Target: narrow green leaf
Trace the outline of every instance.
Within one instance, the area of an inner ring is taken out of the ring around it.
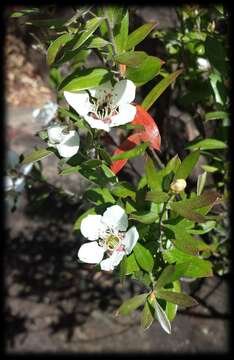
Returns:
[[[219,149],[223,149],[227,148],[227,145],[222,141],[215,139],[211,138],[207,138],[203,140],[200,140],[192,144],[186,146],[187,149],[195,149],[206,150]]]
[[[120,22],[117,24],[116,25],[114,29],[115,40],[117,51],[117,53],[120,53],[126,50],[128,36],[129,18],[128,11],[126,11]]]
[[[147,299],[144,306],[143,310],[141,314],[141,327],[145,330],[149,328],[153,322],[154,320],[154,310]]]
[[[160,289],[156,294],[156,297],[184,307],[188,307],[193,306],[198,304],[198,303],[195,299],[188,295],[183,293],[173,292],[174,291],[164,290]]]
[[[198,175],[197,186],[197,194],[198,196],[201,195],[202,192],[205,186],[207,174],[207,172],[205,172],[203,173]]]
[[[161,182],[162,180],[160,176],[159,175],[159,171],[157,171],[154,165],[153,161],[149,156],[146,161],[145,170],[147,182],[150,188],[154,191],[162,191],[162,187]]]
[[[180,202],[172,203],[171,205],[171,209],[183,217],[184,217],[187,219],[200,223],[205,222],[205,217],[192,210],[190,209],[192,208],[185,208],[181,202],[179,201]]]
[[[145,302],[146,298],[148,295],[148,293],[144,293],[133,297],[133,298],[127,300],[118,308],[116,312],[116,316],[121,315],[129,315],[141,305]]]
[[[73,34],[67,33],[65,33],[57,38],[56,40],[51,43],[47,51],[47,61],[50,66],[54,61],[60,49],[69,41],[73,38]]]
[[[129,218],[130,219],[140,222],[140,223],[149,224],[155,223],[155,222],[159,217],[158,213],[152,212],[146,212],[142,213],[132,213]]]
[[[137,262],[136,263],[136,259],[134,254],[133,251],[130,255],[126,256],[126,270],[125,274],[128,275],[136,273],[134,272],[139,272],[140,270],[140,268]]]
[[[220,111],[214,111],[216,112],[212,112],[206,113],[205,117],[205,121],[214,120],[220,120],[229,119],[229,114],[228,112]]]
[[[103,48],[103,47],[108,45],[109,43],[110,45],[110,42],[105,40],[105,39],[102,38],[97,36],[94,36],[90,38],[89,39],[86,44],[87,48],[99,48],[97,49]]]
[[[167,301],[165,311],[167,315],[169,321],[173,321],[176,316],[178,306],[175,304],[168,302]],[[172,284],[172,288],[169,289],[172,291],[177,292],[181,292],[181,288],[180,283],[179,281],[174,281]]]
[[[73,48],[73,50],[75,50],[81,47],[90,37],[100,25],[103,22],[104,18],[104,17],[95,17],[87,21],[84,31],[80,34],[78,32],[78,39],[74,45]]]
[[[138,242],[133,249],[137,262],[144,271],[151,272],[152,270],[154,265],[154,261],[153,256],[152,256],[150,251],[141,244]]]
[[[143,101],[141,105],[145,110],[148,110],[154,103],[165,90],[177,77],[178,76],[181,74],[182,70],[178,70],[167,76],[163,79],[157,84],[155,86],[148,94]]]
[[[221,198],[219,193],[213,190],[210,190],[198,196],[194,196],[193,198],[188,199],[179,201],[172,204],[173,208],[178,206],[182,206],[186,208],[187,209],[196,209],[200,208],[213,204]]]
[[[139,155],[143,153],[150,144],[150,142],[145,142],[136,146],[132,149],[128,151],[122,153],[111,157],[112,161],[120,160],[124,159],[128,159],[139,156]]]
[[[135,30],[128,36],[126,50],[128,50],[132,49],[138,44],[144,40],[151,31],[155,28],[156,24],[156,22],[151,22],[141,26]]]
[[[169,199],[169,195],[167,193],[160,191],[151,191],[147,193],[146,196],[145,200],[147,201],[151,201],[155,203],[161,203],[165,202]]]
[[[108,189],[104,187],[105,188],[94,188],[88,189],[85,193],[85,198],[88,199],[89,202],[94,203],[97,205],[100,205],[110,203],[115,204],[115,200]]]
[[[75,120],[75,122],[74,124],[78,127],[82,129],[87,129],[90,133],[91,131],[89,124],[82,119],[80,117],[77,113],[74,113],[74,112],[64,108],[59,108],[59,114],[63,116],[64,117],[68,116],[70,118],[74,120]]]
[[[32,163],[41,160],[46,157],[50,155],[54,154],[54,152],[50,150],[44,149],[39,149],[34,151],[30,154],[25,156],[24,161],[23,159],[22,165]]]
[[[157,301],[156,300],[154,305],[155,307],[155,315],[163,329],[169,334],[171,334],[171,326],[170,322],[167,317],[166,312],[165,312]]]
[[[200,156],[200,151],[198,150],[195,151],[190,153],[181,163],[175,175],[175,179],[185,179],[190,175],[192,170],[198,161],[198,160]]]
[[[60,175],[65,176],[63,175],[68,175],[76,173],[80,173],[79,172],[81,168],[78,164],[77,166],[71,166],[64,169],[60,172]]]

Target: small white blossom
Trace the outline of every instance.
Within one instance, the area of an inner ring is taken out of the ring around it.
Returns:
[[[129,80],[121,80],[113,86],[110,81],[107,82],[95,88],[85,91],[85,90],[74,92],[65,91],[64,95],[69,105],[75,109],[79,115],[85,119],[92,128],[101,129],[108,132],[112,129],[110,128],[131,122],[134,118],[136,113],[136,107],[130,103],[135,99],[136,88],[133,82]]]
[[[138,231],[135,226],[131,227],[127,232],[128,224],[128,217],[124,210],[118,205],[114,205],[106,209],[103,215],[89,215],[82,220],[80,229],[83,236],[92,242],[83,244],[78,251],[78,257],[81,261],[92,264],[100,263],[101,269],[108,271],[113,270],[121,261],[124,256],[130,254],[136,243],[139,237]],[[109,256],[103,260],[105,252]]]
[[[54,117],[55,117],[58,107],[57,103],[50,101],[51,102],[47,102],[42,108],[38,108],[33,110],[32,115],[35,121],[39,123],[43,126],[47,126]]]
[[[78,152],[80,144],[80,138],[78,133],[74,130],[66,130],[66,126],[62,126],[58,124],[56,124],[51,126],[47,129],[48,133],[48,145],[57,149],[61,157],[69,158],[76,154]]]
[[[211,66],[210,62],[207,59],[200,57],[197,58],[198,69],[202,71],[206,71],[210,70]]]

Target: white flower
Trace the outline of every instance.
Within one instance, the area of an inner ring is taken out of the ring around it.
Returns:
[[[43,126],[44,126],[48,125],[51,120],[55,117],[56,112],[58,108],[58,105],[55,103],[51,101],[49,102],[47,102],[42,108],[38,108],[33,110],[32,115],[34,119],[34,121],[38,122]]]
[[[198,57],[197,60],[197,62],[199,70],[203,71],[207,71],[210,70],[211,66],[210,62],[206,59],[201,57]]]
[[[136,112],[136,107],[130,103],[134,100],[136,88],[133,82],[129,80],[121,80],[113,86],[110,81],[107,82],[95,88],[85,91],[71,92],[65,91],[64,95],[69,105],[75,109],[79,115],[83,117],[89,124],[92,128],[101,129],[109,132],[112,127],[122,125],[132,121],[134,119]]]
[[[9,174],[5,176],[4,181],[4,187],[6,192],[13,190],[14,191],[19,193],[23,191],[25,186],[25,177],[31,170],[33,165],[32,163],[25,165],[20,165],[20,162],[18,154],[12,150],[7,151],[6,164],[6,172]]]
[[[48,139],[49,137],[48,145],[57,149],[61,157],[69,158],[76,154],[77,153],[79,149],[80,141],[79,134],[74,130],[66,130],[66,126],[62,126],[57,124],[58,125],[53,125],[48,128]]]
[[[108,271],[113,270],[121,261],[124,256],[130,254],[136,243],[139,237],[138,231],[135,226],[131,227],[127,232],[128,224],[128,217],[124,210],[118,205],[114,205],[106,209],[103,215],[89,215],[82,220],[80,229],[83,236],[92,242],[83,244],[78,251],[78,257],[81,261],[92,264],[100,263],[101,269]],[[109,256],[103,260],[105,252]]]

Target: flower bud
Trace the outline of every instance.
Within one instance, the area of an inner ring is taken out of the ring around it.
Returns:
[[[175,180],[171,183],[170,188],[173,192],[177,193],[182,192],[185,188],[187,184],[185,180],[183,179],[178,179],[176,180]]]

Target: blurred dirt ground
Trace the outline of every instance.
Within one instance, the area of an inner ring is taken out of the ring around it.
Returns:
[[[77,251],[80,245],[80,240],[72,230],[73,223],[76,217],[78,209],[78,203],[62,202],[53,193],[39,206],[35,209],[24,194],[18,211],[7,215],[6,224],[6,242],[4,258],[5,280],[5,349],[7,353],[46,353],[50,352],[85,353],[200,353],[225,353],[229,351],[230,344],[229,327],[230,323],[229,288],[228,278],[215,277],[184,285],[187,291],[199,301],[200,305],[188,310],[181,310],[172,325],[172,335],[167,335],[156,321],[148,331],[140,330],[140,312],[136,311],[131,317],[115,317],[114,312],[124,299],[143,290],[137,283],[128,281],[123,288],[114,274],[104,273],[95,273],[92,266],[77,263]],[[5,51],[6,57],[6,103],[7,147],[14,149],[19,153],[29,153],[35,146],[44,144],[34,133],[41,129],[38,124],[32,121],[32,110],[43,105],[47,100],[54,99],[54,95],[38,70],[27,57],[28,49],[22,40],[9,30],[7,36]],[[55,158],[50,158],[42,160],[44,173],[50,184],[79,194],[80,203],[82,203],[82,193],[88,184],[86,180],[77,174],[62,178],[58,176]],[[175,15],[157,10],[157,15],[163,19],[176,21]],[[141,14],[145,21],[151,21],[147,18],[152,15],[152,7],[147,7]]]

